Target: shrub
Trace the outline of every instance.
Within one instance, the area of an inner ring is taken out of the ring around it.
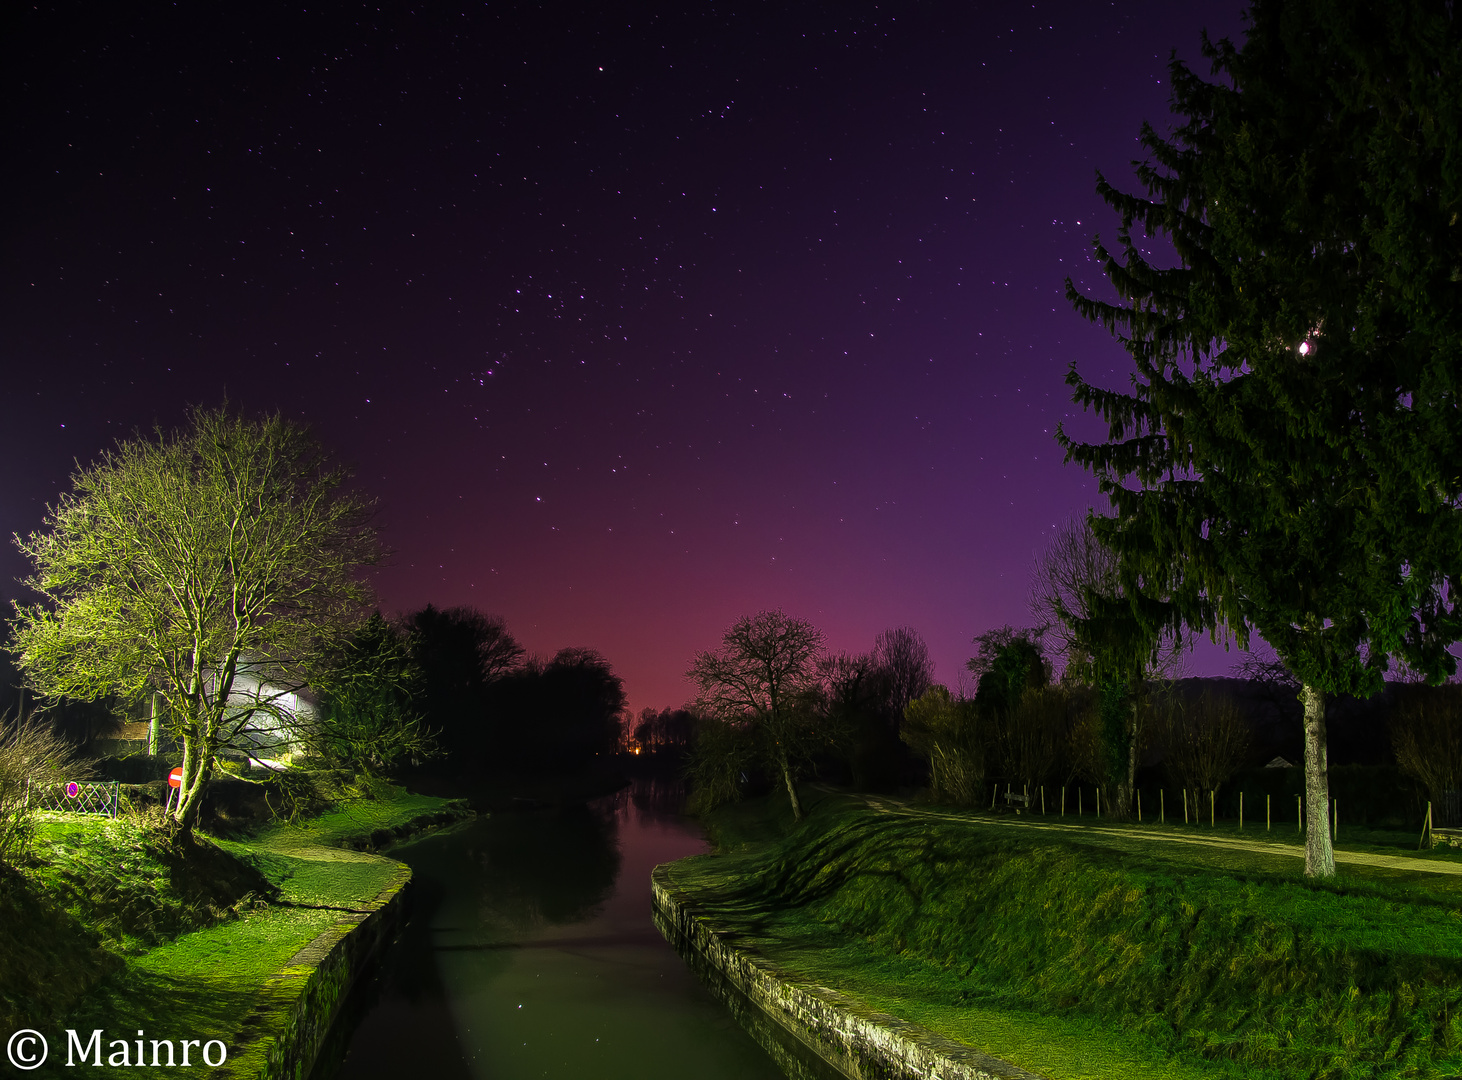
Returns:
[[[932,799],[959,805],[973,805],[982,794],[985,772],[985,757],[974,702],[952,697],[946,687],[936,684],[908,705],[900,731],[902,740],[929,761]]]
[[[90,769],[81,762],[74,747],[54,733],[50,726],[32,719],[26,722],[18,717],[12,721],[0,721],[0,862],[14,863],[28,848],[33,832],[33,817],[37,803],[32,797],[35,790],[90,774]]]

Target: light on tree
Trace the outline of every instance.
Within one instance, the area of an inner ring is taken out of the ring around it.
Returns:
[[[28,584],[42,600],[17,609],[16,651],[27,680],[40,693],[90,700],[109,695],[136,702],[157,692],[164,706],[164,725],[183,746],[182,786],[174,817],[186,828],[196,822],[202,793],[220,751],[251,749],[258,735],[285,720],[284,700],[327,666],[365,616],[371,594],[359,571],[379,557],[369,501],[346,487],[347,476],[303,428],[275,414],[259,420],[198,408],[181,430],[128,439],[73,476],[72,488],[48,512],[44,527],[17,543],[36,568]]]

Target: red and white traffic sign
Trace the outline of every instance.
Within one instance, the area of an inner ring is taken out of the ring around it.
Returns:
[[[172,768],[168,776],[168,783],[173,788],[180,788],[182,783],[182,766]]]

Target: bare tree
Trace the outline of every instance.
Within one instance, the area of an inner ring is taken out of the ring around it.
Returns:
[[[122,441],[97,464],[74,474],[73,487],[48,513],[45,528],[18,542],[37,570],[28,583],[44,602],[18,608],[16,650],[29,685],[44,694],[94,700],[112,694],[134,703],[157,691],[166,704],[166,723],[183,744],[182,784],[176,818],[187,829],[197,820],[201,795],[219,751],[229,746],[249,751],[261,733],[273,739],[294,714],[295,693],[365,617],[369,592],[358,571],[378,558],[379,545],[369,522],[373,504],[346,488],[347,476],[304,429],[276,414],[257,421],[199,408],[185,429]]]
[[[796,788],[796,776],[813,751],[825,742],[825,733],[818,732],[817,687],[817,660],[824,636],[808,622],[777,611],[765,611],[739,619],[725,632],[720,650],[697,653],[687,674],[697,687],[696,708],[709,718],[750,732],[763,759],[784,781],[796,821],[804,816]]]
[[[1176,693],[1165,695],[1154,710],[1154,720],[1163,743],[1166,767],[1177,783],[1196,797],[1203,791],[1216,792],[1239,768],[1249,747],[1251,731],[1237,703],[1228,695],[1206,691],[1196,700],[1185,700]]]
[[[1069,740],[1069,690],[1058,686],[1026,689],[1017,705],[1003,717],[997,719],[992,732],[1000,762],[1006,775],[1029,791],[1041,785],[1054,770]]]
[[[1456,809],[1449,805],[1448,794],[1462,789],[1462,686],[1453,684],[1436,687],[1405,686],[1395,688],[1399,698],[1390,720],[1392,740],[1399,766],[1422,783],[1434,805],[1439,808],[1443,824],[1456,824],[1451,819]]]
[[[1175,637],[1150,641],[1130,618],[1111,616],[1113,608],[1121,608],[1122,589],[1117,556],[1096,537],[1086,516],[1066,520],[1033,565],[1030,610],[1043,625],[1062,666],[1062,682],[1101,687],[1099,715],[1081,728],[1087,738],[1077,755],[1091,760],[1082,770],[1094,769],[1108,778],[1117,791],[1113,809],[1118,817],[1130,816],[1138,761],[1143,740],[1143,684],[1152,678],[1171,679],[1182,666],[1182,653]],[[1094,764],[1114,756],[1123,763],[1114,769]],[[1120,723],[1113,718],[1120,711]]]
[[[1091,663],[1090,647],[1081,628],[1093,616],[1092,595],[1116,595],[1120,589],[1116,556],[1096,538],[1084,516],[1069,518],[1059,526],[1043,552],[1036,557],[1032,569],[1029,609],[1039,624],[1045,627],[1051,651],[1061,664],[1063,681],[1073,677]]]
[[[884,630],[876,637],[872,661],[884,674],[889,709],[895,722],[902,717],[910,702],[919,697],[933,684],[934,667],[927,645],[917,631],[910,627],[905,626]]]

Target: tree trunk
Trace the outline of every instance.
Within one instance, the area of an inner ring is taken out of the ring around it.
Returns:
[[[1134,695],[1129,718],[1127,748],[1124,778],[1118,786],[1116,812],[1116,816],[1123,820],[1130,820],[1135,817],[1135,778],[1138,762],[1139,734],[1139,717],[1137,701]]]
[[[185,733],[181,783],[177,805],[173,814],[174,819],[185,832],[190,832],[197,823],[201,810],[201,802],[213,749],[199,744],[204,741],[197,736]]]
[[[800,823],[803,819],[803,813],[789,762],[784,758],[781,764],[781,769],[788,792],[795,821]]]
[[[158,754],[160,749],[160,732],[162,716],[164,709],[162,694],[154,690],[151,699],[151,708],[148,738],[148,755],[155,758]]]
[[[1328,770],[1325,719],[1325,692],[1315,687],[1304,684],[1300,696],[1304,706],[1305,755],[1305,805],[1306,827],[1305,870],[1307,877],[1332,877],[1335,873],[1334,857],[1329,828]]]

